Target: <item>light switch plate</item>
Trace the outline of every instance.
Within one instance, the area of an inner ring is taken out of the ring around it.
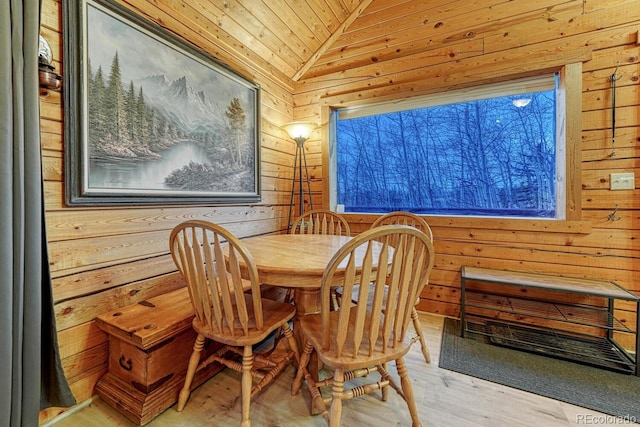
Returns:
[[[635,189],[635,180],[634,173],[633,172],[629,173],[610,173],[610,190],[631,190]]]

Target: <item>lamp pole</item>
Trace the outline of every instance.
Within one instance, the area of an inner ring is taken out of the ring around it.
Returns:
[[[305,141],[309,138],[313,131],[318,126],[312,122],[300,122],[293,122],[283,125],[282,127],[296,143],[293,172],[293,177],[291,191],[287,224],[287,231],[291,231],[291,224],[294,201],[296,181],[298,183],[299,209],[299,217],[304,213],[304,196],[303,173],[303,165],[306,176],[307,191],[309,196],[309,201],[310,209],[313,209],[313,203],[311,195],[310,181],[304,146]]]
[[[293,138],[296,143],[296,146],[293,171],[294,173],[291,191],[289,212],[287,224],[288,226],[287,230],[290,231],[291,225],[291,220],[294,203],[295,188],[296,182],[296,174],[299,188],[298,190],[299,200],[299,211],[298,216],[302,215],[304,211],[304,198],[303,173],[303,164],[304,168],[307,187],[307,192],[310,198],[309,203],[311,211],[313,208],[313,203],[311,195],[310,182],[306,158],[306,154],[304,150],[304,142],[308,139],[299,135],[298,137]]]

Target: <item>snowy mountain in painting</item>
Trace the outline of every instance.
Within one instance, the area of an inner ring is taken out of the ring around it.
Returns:
[[[198,91],[191,87],[184,76],[170,82],[165,75],[161,74],[146,77],[136,82],[136,86],[142,87],[144,94],[145,100],[149,105],[171,121],[180,129],[189,134],[193,132],[210,132],[224,125],[224,114],[225,108],[218,105],[215,100],[211,99],[202,91]]]

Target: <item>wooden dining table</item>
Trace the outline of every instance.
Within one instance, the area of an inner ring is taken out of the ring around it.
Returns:
[[[258,271],[260,282],[263,284],[287,288],[295,288],[294,300],[297,310],[297,317],[320,312],[320,285],[323,274],[330,260],[339,249],[352,238],[347,236],[321,235],[279,234],[277,235],[265,235],[241,239],[243,243],[252,255]]]

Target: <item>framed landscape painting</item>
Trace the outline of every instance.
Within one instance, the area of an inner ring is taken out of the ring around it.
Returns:
[[[110,0],[63,1],[66,22],[64,46],[65,70],[65,190],[67,205],[105,205],[258,202],[260,198],[259,86],[205,53]]]

